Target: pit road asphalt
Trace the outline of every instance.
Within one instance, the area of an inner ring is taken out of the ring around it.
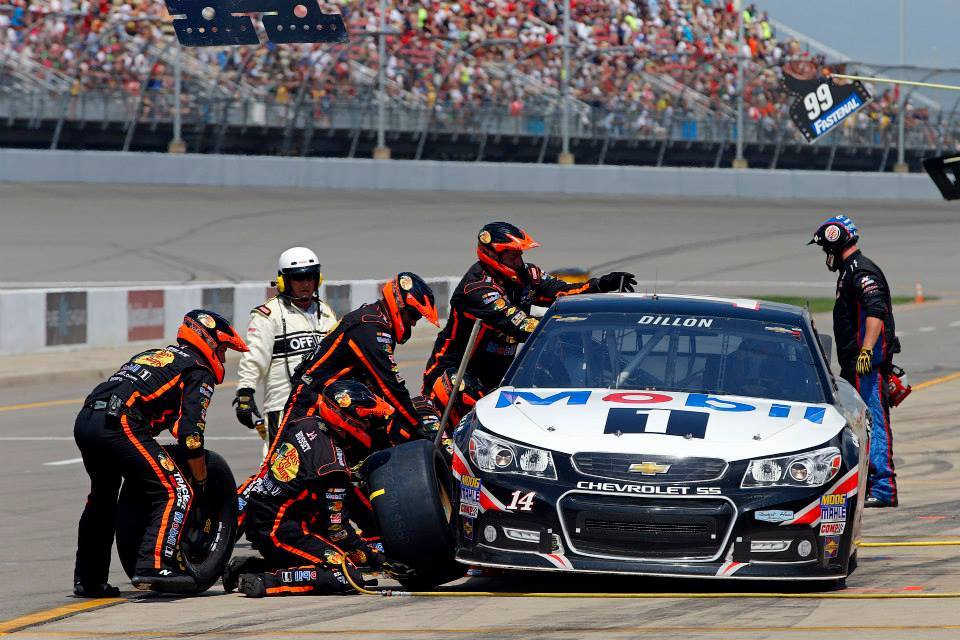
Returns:
[[[320,252],[327,278],[379,277],[406,268],[428,275],[457,275],[470,263],[476,229],[489,219],[506,218],[524,225],[545,246],[529,257],[547,268],[571,266],[633,270],[648,289],[721,294],[791,294],[831,296],[833,284],[818,250],[803,246],[817,222],[838,203],[656,201],[437,194],[240,190],[0,185],[0,213],[9,227],[1,241],[0,265],[5,287],[41,282],[243,280],[269,277],[277,253],[291,244],[307,244]],[[16,637],[319,637],[409,638],[491,637],[559,638],[664,636],[694,638],[948,638],[960,635],[960,609],[949,599],[833,600],[734,598],[743,591],[780,592],[794,588],[776,583],[549,577],[476,577],[456,587],[469,590],[648,593],[684,593],[694,596],[644,600],[471,598],[467,599],[294,598],[251,601],[213,589],[204,597],[189,599],[146,598],[18,631]],[[896,295],[911,295],[917,278],[941,301],[897,309],[897,320],[912,381],[937,383],[919,390],[893,416],[902,505],[898,510],[867,511],[864,521],[864,542],[960,540],[956,402],[960,382],[946,376],[960,369],[960,295],[954,250],[960,213],[948,205],[841,203],[865,232],[863,247],[886,270]],[[68,597],[77,523],[88,486],[72,436],[72,423],[82,397],[101,379],[89,369],[112,370],[123,361],[122,353],[91,354],[53,354],[0,361],[0,437],[0,620],[79,602]],[[936,594],[960,591],[956,546],[863,548],[860,566],[843,593]],[[260,442],[235,421],[229,403],[235,388],[226,384],[215,396],[209,413],[208,446],[226,456],[238,478],[254,470]],[[423,333],[397,351],[403,374],[416,388],[430,338]],[[58,367],[58,357],[76,370],[53,384],[39,383],[34,374]],[[111,581],[129,590],[115,559]],[[695,596],[720,593],[731,598],[699,599]],[[38,247],[48,247],[40,264],[35,261]],[[829,318],[817,318],[822,331],[829,331]]]

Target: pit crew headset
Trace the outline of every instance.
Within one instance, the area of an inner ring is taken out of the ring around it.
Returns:
[[[313,251],[304,247],[292,247],[283,252],[279,257],[277,277],[273,284],[276,288],[280,296],[295,302],[319,301],[319,288],[323,280],[319,259]],[[306,298],[295,298],[289,290],[289,280],[295,275],[305,275],[316,279],[316,285],[310,297]],[[283,344],[287,346],[287,324],[283,312],[282,304],[280,310],[283,339]],[[292,379],[293,374],[289,365],[289,358],[284,358],[284,363],[288,379]],[[320,309],[318,304],[317,309],[317,317],[319,321]]]
[[[526,276],[524,266],[519,270],[502,262],[501,255],[504,251],[510,250],[523,251],[541,246],[530,235],[515,225],[505,222],[491,222],[484,226],[478,234],[477,254],[481,263],[496,273],[515,283],[523,281]]]
[[[372,445],[372,431],[385,427],[391,419],[394,412],[394,408],[368,389],[364,384],[351,380],[339,380],[328,384],[321,393],[319,404],[319,416],[326,426],[346,445],[360,445],[365,451],[369,451]]]
[[[200,353],[215,375],[218,384],[223,382],[225,372],[224,368],[225,350],[232,349],[243,353],[250,350],[242,338],[226,318],[215,312],[201,309],[191,310],[186,314],[178,331],[177,338],[178,343],[188,345]]]
[[[852,219],[845,215],[838,215],[826,219],[817,229],[812,238],[807,244],[818,244],[826,254],[826,266],[832,272],[838,271],[841,265],[843,250],[857,243],[859,239],[858,230]]]
[[[410,272],[401,272],[392,280],[384,284],[381,290],[381,299],[394,330],[394,337],[399,344],[405,343],[410,336],[412,328],[421,316],[439,328],[438,314],[433,293],[431,289],[422,278]]]

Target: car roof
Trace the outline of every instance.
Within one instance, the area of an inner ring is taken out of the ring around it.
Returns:
[[[699,295],[635,293],[608,293],[567,296],[558,299],[551,309],[552,313],[592,313],[607,312],[630,313],[651,313],[689,316],[704,315],[743,319],[760,319],[771,322],[802,323],[809,314],[807,310],[798,306],[745,298],[729,298]]]

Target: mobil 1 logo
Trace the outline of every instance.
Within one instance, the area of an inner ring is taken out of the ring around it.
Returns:
[[[807,141],[812,143],[833,129],[868,103],[872,98],[859,80],[846,84],[835,84],[831,77],[819,74],[817,66],[813,62],[801,61],[784,64],[782,83],[785,89],[793,98],[790,110],[791,119]]]

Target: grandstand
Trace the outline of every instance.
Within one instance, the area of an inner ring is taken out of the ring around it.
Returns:
[[[475,160],[553,161],[559,146],[562,3],[531,0],[394,0],[387,14],[386,96],[388,136],[394,157]],[[729,0],[572,0],[571,127],[576,162],[728,166],[733,152],[740,17]],[[176,44],[163,3],[153,0],[1,0],[0,5],[0,146],[164,150],[171,135]],[[352,37],[345,45],[277,45],[183,50],[181,112],[188,151],[369,157],[376,129],[378,0],[341,0],[338,5]],[[884,87],[868,87],[875,100],[819,144],[809,147],[792,127],[779,83],[781,63],[802,57],[830,63],[795,36],[780,33],[773,19],[751,5],[744,8],[745,137],[751,167],[887,170],[895,158],[898,94]],[[955,147],[958,132],[952,115],[912,100],[906,106],[907,159],[916,171],[923,154]]]

